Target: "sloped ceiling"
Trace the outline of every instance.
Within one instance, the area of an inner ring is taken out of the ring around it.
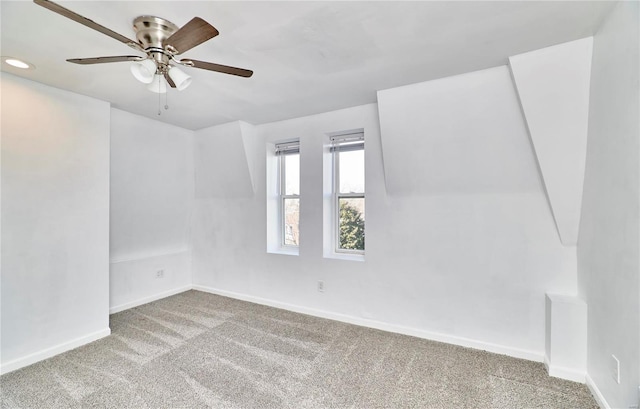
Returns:
[[[161,101],[133,78],[126,63],[81,66],[64,62],[68,58],[136,54],[121,43],[27,1],[1,1],[1,53],[27,60],[38,68],[32,71],[20,71],[2,63],[2,70],[49,85],[110,102],[114,107],[193,130],[236,120],[259,124],[343,108],[377,101],[375,91],[506,64],[509,56],[592,35],[613,4],[609,2],[322,2],[104,1],[59,1],[61,5],[133,39],[132,19],[140,15],[154,15],[166,18],[181,26],[195,16],[203,17],[221,31],[219,36],[185,53],[184,57],[253,69],[255,73],[250,80],[191,68],[193,84],[183,92],[172,90]],[[158,104],[164,106],[167,101],[170,108],[158,117]]]

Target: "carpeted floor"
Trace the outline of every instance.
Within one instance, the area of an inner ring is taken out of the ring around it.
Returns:
[[[542,364],[303,315],[195,291],[190,291],[110,316],[111,336],[88,345],[0,377],[1,408],[387,408],[598,408],[584,385],[548,377]]]

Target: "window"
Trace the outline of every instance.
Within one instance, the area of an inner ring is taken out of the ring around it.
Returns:
[[[331,136],[331,148],[333,164],[333,207],[335,238],[335,252],[364,254],[365,246],[365,196],[364,133]]]
[[[278,195],[280,242],[280,246],[299,246],[299,238],[300,180],[300,164],[299,141],[276,144],[276,155],[278,159]]]

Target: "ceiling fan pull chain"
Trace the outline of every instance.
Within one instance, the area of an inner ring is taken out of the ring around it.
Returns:
[[[167,110],[169,109],[168,102],[168,93],[169,92],[165,93],[165,102],[164,109]]]
[[[159,91],[158,93],[158,116],[162,115],[161,114],[161,95]],[[160,86],[159,84],[159,88],[160,90]]]

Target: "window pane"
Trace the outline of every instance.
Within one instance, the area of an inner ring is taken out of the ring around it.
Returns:
[[[365,198],[339,198],[340,215],[339,224],[339,249],[364,250],[365,242],[364,221],[365,207]]]
[[[339,168],[339,179],[340,193],[364,193],[365,185],[364,162],[364,150],[355,150],[357,151],[338,152]]]
[[[284,245],[299,245],[299,199],[285,198],[283,203],[284,207],[284,229],[283,233]]]
[[[285,169],[285,195],[299,195],[300,189],[300,159],[300,154],[291,154],[289,155],[284,155],[283,157]]]

